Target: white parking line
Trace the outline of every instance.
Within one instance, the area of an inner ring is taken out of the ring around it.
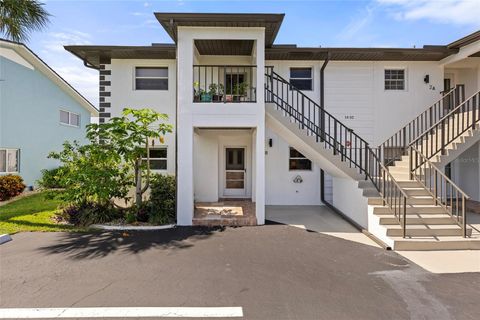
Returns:
[[[88,307],[84,308],[0,308],[0,319],[34,319],[57,318],[103,318],[130,317],[134,318],[151,317],[198,317],[202,318],[229,317],[243,317],[243,311],[242,307]]]

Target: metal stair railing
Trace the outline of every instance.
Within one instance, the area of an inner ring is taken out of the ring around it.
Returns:
[[[388,206],[402,227],[404,238],[406,233],[406,208],[408,196],[382,162],[378,156],[378,150],[370,147],[368,143],[319,105],[283,78],[273,71],[273,67],[266,67],[265,92],[265,102],[274,103],[279,110],[309,136],[314,137],[316,142],[322,144],[325,149],[330,149],[334,155],[339,155],[342,162],[347,163],[350,168],[357,169],[359,173],[365,175],[365,180],[369,179],[381,196],[384,205]]]
[[[467,237],[467,225],[466,202],[470,197],[462,190],[449,178],[434,165],[423,153],[418,150],[414,145],[409,146],[409,163],[411,180],[417,180],[428,191],[433,198],[433,205],[440,205],[456,222],[462,229],[462,236]]]
[[[465,100],[465,86],[461,84],[446,92],[444,92],[442,97],[432,105],[385,141],[379,146],[381,158],[387,166],[392,164],[396,160],[400,160],[401,156],[407,155],[408,147],[410,143],[426,132],[429,132],[431,127]]]

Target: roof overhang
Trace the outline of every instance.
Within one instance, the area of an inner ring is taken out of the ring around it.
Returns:
[[[480,41],[480,30],[470,34],[447,45],[448,48],[453,49],[460,49],[460,48],[470,44],[477,41]]]
[[[103,59],[176,59],[176,46],[173,44],[153,44],[150,46],[110,46],[106,45],[100,46],[73,45],[65,46],[65,49],[84,61],[85,65],[98,69],[100,66],[100,61]]]
[[[24,44],[3,39],[0,39],[0,46],[4,48],[9,48],[17,52],[20,56],[31,64],[59,87],[66,93],[79,103],[84,108],[89,111],[92,116],[98,116],[99,112],[92,103],[91,103],[72,86],[38,56]]]
[[[261,14],[257,13],[253,14],[249,13],[162,13],[156,12],[155,16],[160,23],[173,40],[177,43],[177,27],[181,26],[202,27],[265,27],[265,46],[268,47],[272,46],[277,35],[283,20],[285,14]]]
[[[304,48],[293,45],[274,45],[273,47],[265,49],[266,60],[324,60],[328,58],[331,60],[346,61],[439,61],[452,54],[459,51],[456,49],[449,49],[445,46],[425,46],[422,48],[334,48]]]

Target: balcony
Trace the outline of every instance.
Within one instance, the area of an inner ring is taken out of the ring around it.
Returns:
[[[256,94],[257,88],[256,84],[257,74],[257,67],[252,65],[225,66],[213,65],[194,65],[193,68],[193,103],[256,103]]]

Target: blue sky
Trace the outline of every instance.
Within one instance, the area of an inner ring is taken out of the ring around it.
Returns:
[[[245,12],[282,13],[286,14],[282,27],[276,39],[276,43],[288,43],[303,46],[380,47],[420,47],[425,44],[446,44],[463,36],[480,29],[480,0],[399,0],[333,1],[312,0],[308,1],[255,1],[251,0],[209,1],[182,0],[172,1],[151,0],[135,1],[115,1],[111,0],[95,1],[86,0],[78,1],[45,1],[45,8],[52,14],[51,22],[47,29],[32,34],[27,45],[96,105],[98,101],[98,75],[96,71],[85,68],[81,62],[63,49],[63,45],[76,44],[148,45],[154,42],[172,42],[154,17],[152,12]]]

